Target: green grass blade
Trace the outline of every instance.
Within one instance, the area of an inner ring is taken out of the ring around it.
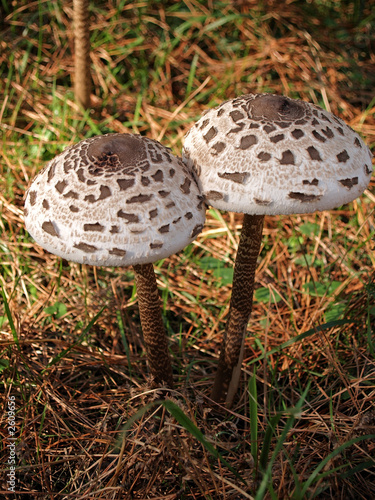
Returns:
[[[273,417],[270,421],[267,427],[263,441],[262,451],[260,456],[259,463],[260,469],[264,471],[266,470],[268,457],[270,451],[271,445],[271,440],[274,433],[277,425],[283,415],[279,413]]]
[[[308,479],[303,485],[302,492],[302,498],[305,498],[306,493],[310,487],[319,477],[319,473],[326,465],[330,461],[337,455],[341,453],[347,448],[361,441],[368,439],[375,439],[375,434],[370,435],[359,436],[350,440],[343,444],[338,447],[333,451],[325,458],[323,459],[312,473]],[[374,465],[374,462],[371,463]]]
[[[251,446],[251,454],[254,460],[255,470],[257,469],[258,455],[258,415],[257,392],[256,381],[255,370],[253,374],[249,381],[248,385],[249,389],[249,402],[250,424]]]
[[[286,422],[283,430],[275,446],[271,457],[266,468],[266,463],[268,456],[268,452],[270,448],[271,438],[277,424],[283,415],[280,413],[276,415],[272,418],[266,431],[267,439],[266,447],[263,447],[261,457],[259,462],[261,470],[265,470],[264,475],[260,486],[255,497],[255,500],[260,500],[264,497],[267,487],[269,487],[272,475],[272,468],[278,454],[283,446],[288,434],[294,423],[296,416],[300,413],[306,397],[310,389],[310,384],[308,384],[300,399],[294,408],[289,409],[290,415]]]
[[[115,448],[120,450],[122,443],[123,439],[125,439],[125,433],[129,431],[135,422],[139,420],[145,414],[154,406],[157,404],[160,404],[160,400],[159,402],[155,402],[149,403],[144,406],[138,410],[135,414],[128,418],[128,419],[122,427],[122,432],[118,440],[117,440]]]
[[[220,16],[220,19],[217,20],[213,22],[206,26],[203,30],[206,33],[210,31],[216,30],[216,29],[225,24],[235,20],[242,20],[242,16],[236,13],[235,14],[231,14],[226,16]]]
[[[176,404],[169,400],[164,400],[166,401],[161,401],[161,403],[181,425],[201,443],[206,449],[209,452],[216,458],[220,460],[239,480],[246,484],[245,480],[241,477],[235,469],[226,461],[212,444],[207,441],[203,434],[198,428],[185,414]]]
[[[369,461],[361,463],[354,467],[350,467],[350,469],[346,472],[342,474],[341,473],[341,478],[345,479],[349,478],[355,474],[356,474],[368,468],[373,469],[373,468],[375,464],[375,460],[369,460]]]
[[[10,309],[9,304],[3,287],[1,284],[1,290],[4,306],[5,311],[9,324],[12,333],[13,339],[18,348],[19,349],[20,349],[20,345],[16,328],[13,319]]]
[[[335,320],[326,323],[322,325],[319,325],[297,336],[292,338],[276,347],[270,350],[249,362],[248,366],[264,359],[265,357],[281,351],[285,348],[291,345],[307,338],[312,335],[329,329],[337,326],[341,326],[349,323],[349,320]]]
[[[122,341],[126,355],[128,364],[128,368],[130,377],[132,376],[132,369],[130,359],[130,355],[129,346],[126,338],[124,326],[121,314],[121,312],[117,310],[116,313],[117,320],[119,328]]]
[[[197,52],[194,56],[192,61],[190,70],[187,84],[186,88],[185,97],[186,98],[190,95],[193,85],[195,75],[199,58],[199,54]]]

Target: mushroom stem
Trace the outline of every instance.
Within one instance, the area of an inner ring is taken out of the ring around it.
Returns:
[[[245,214],[235,264],[229,315],[225,330],[222,350],[219,359],[218,367],[211,395],[212,399],[217,402],[226,401],[227,407],[231,406],[238,385],[242,362],[247,325],[251,314],[252,308],[256,267],[261,244],[264,215],[253,215]]]
[[[168,387],[173,388],[173,379],[171,362],[168,349],[168,343],[162,318],[159,297],[154,269],[152,264],[139,264],[133,266],[137,291],[139,309],[144,341],[150,370],[152,377],[156,384],[161,384],[165,383]]]
[[[89,0],[73,0],[73,17],[75,38],[74,45],[75,64],[74,87],[75,96],[77,101],[83,108],[87,109],[90,105],[91,78],[90,73],[90,43],[89,20]]]

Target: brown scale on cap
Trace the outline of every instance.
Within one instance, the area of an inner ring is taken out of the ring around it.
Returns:
[[[41,226],[43,231],[54,237],[59,237],[59,235],[54,226],[53,222],[49,221],[44,221]]]
[[[264,120],[268,122],[276,122],[282,120],[282,122],[293,122],[304,117],[305,113],[304,109],[298,101],[294,101],[286,97],[270,94],[257,95],[251,99],[247,99],[245,106],[248,116],[255,120]]]
[[[98,223],[95,223],[91,224],[84,224],[83,226],[83,230],[88,232],[92,231],[96,232],[97,231],[102,232],[105,228],[102,224]]]
[[[205,193],[206,197],[208,200],[210,204],[212,204],[211,201],[224,199],[224,194],[217,191],[214,191],[210,190]]]
[[[94,140],[88,145],[87,152],[87,157],[93,163],[88,169],[93,171],[95,175],[104,175],[110,173],[122,171],[125,175],[128,171],[132,172],[137,164],[147,161],[147,154],[144,147],[139,147],[140,139],[136,136],[129,134],[119,135],[115,134],[102,137],[100,140]]]
[[[29,193],[30,205],[33,206],[35,205],[37,197],[37,193],[34,191],[30,191]]]
[[[223,173],[218,173],[218,177],[225,179],[229,179],[233,181],[234,182],[242,184],[245,181],[246,177],[250,174],[237,172],[229,173],[225,172]]]
[[[136,135],[126,134],[111,134],[85,140],[67,149],[48,164],[35,179],[27,194],[25,206],[25,225],[36,241],[49,250],[70,260],[98,265],[130,265],[134,263],[152,262],[178,251],[192,241],[196,234],[196,227],[204,223],[205,209],[200,192],[193,174],[180,159],[173,156],[169,150],[156,141]],[[184,216],[192,213],[191,218]]]
[[[360,137],[340,119],[315,105],[281,96],[270,94],[248,94],[223,103],[218,108],[209,110],[189,131],[185,138],[183,160],[196,171],[202,191],[208,202],[218,209],[258,214],[280,214],[303,213],[334,208],[359,196],[368,184],[372,172],[370,151]],[[264,199],[268,203],[258,203]]]

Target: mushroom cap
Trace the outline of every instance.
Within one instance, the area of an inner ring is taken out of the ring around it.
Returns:
[[[50,252],[71,261],[93,265],[118,266],[151,263],[179,251],[196,238],[203,227],[205,216],[205,204],[192,172],[164,146],[154,140],[131,134],[108,134],[87,139],[69,147],[46,165],[33,181],[26,194],[24,215],[26,228],[37,243]]]
[[[206,112],[186,134],[183,151],[183,161],[196,172],[201,190],[208,204],[219,209],[250,214],[277,214],[308,213],[335,208],[355,199],[362,193],[370,181],[372,170],[372,154],[359,135],[339,118],[315,105],[281,96],[270,94],[249,94],[224,102],[219,106]]]

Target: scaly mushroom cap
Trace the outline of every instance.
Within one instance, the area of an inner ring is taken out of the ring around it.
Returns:
[[[205,216],[205,206],[193,175],[180,159],[173,156],[169,150],[156,141],[132,134],[109,134],[88,139],[70,147],[46,165],[33,181],[26,195],[24,216],[26,228],[37,242],[48,251],[69,260],[93,265],[116,266],[125,266],[150,263],[168,256],[180,250],[196,238],[203,227]]]
[[[359,135],[337,117],[317,106],[305,102],[271,94],[248,94],[226,102],[208,112],[190,129],[185,138],[183,153],[183,161],[196,171],[201,189],[208,203],[216,208],[236,212],[258,214],[278,214],[309,213],[319,210],[331,209],[351,201],[360,195],[369,183],[372,171],[372,154]]]

